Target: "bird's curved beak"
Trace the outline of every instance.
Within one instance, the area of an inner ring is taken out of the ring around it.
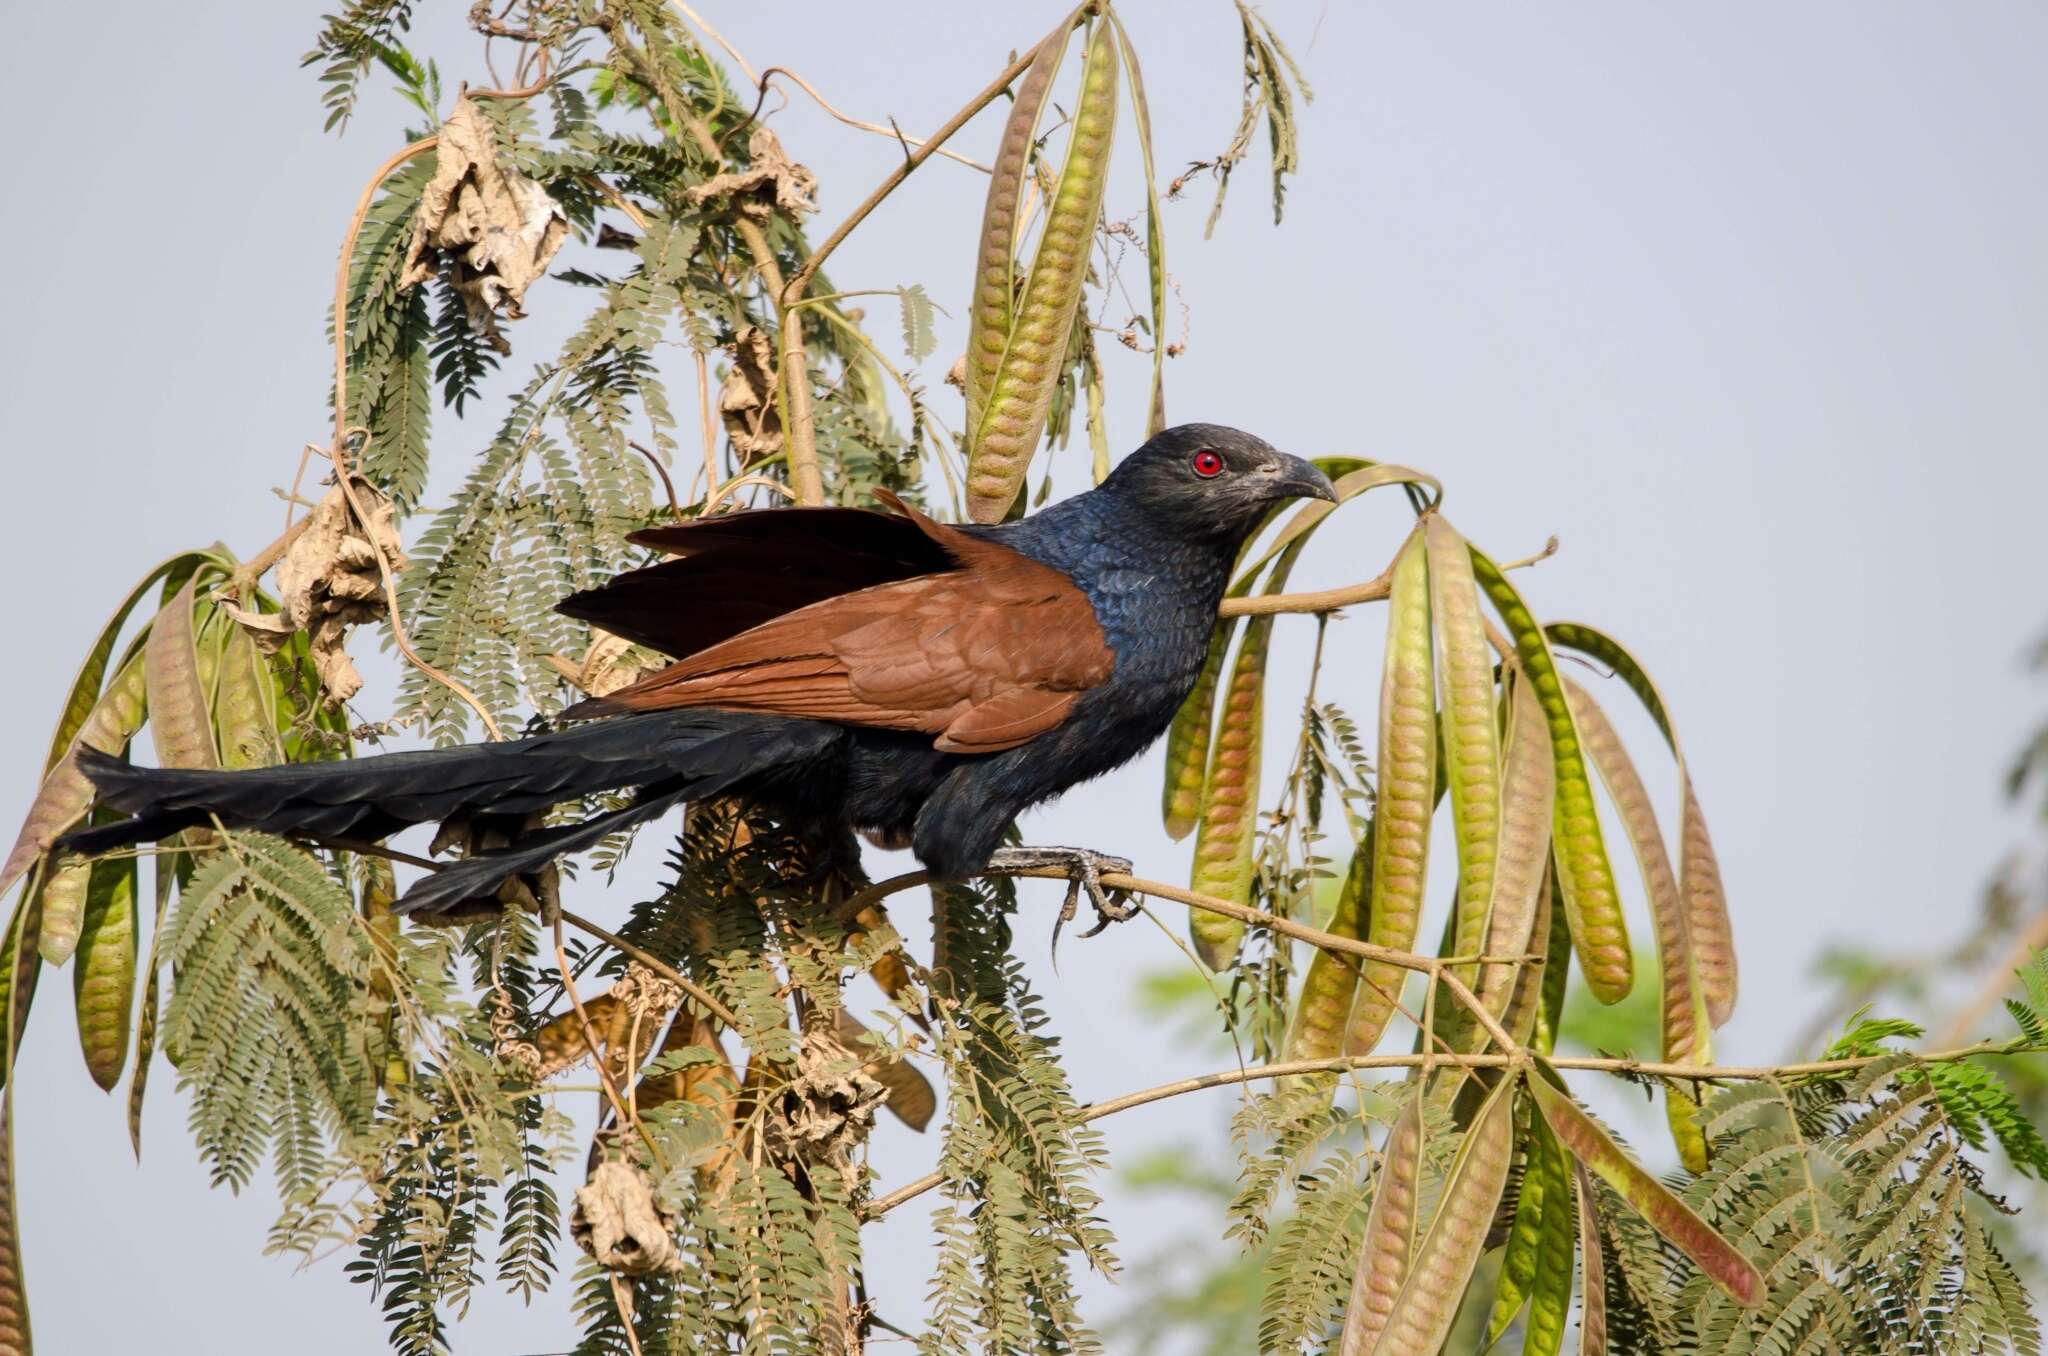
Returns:
[[[1260,466],[1260,471],[1273,477],[1269,485],[1272,498],[1315,498],[1334,503],[1338,500],[1335,488],[1326,474],[1306,459],[1285,454],[1276,454],[1274,459]]]

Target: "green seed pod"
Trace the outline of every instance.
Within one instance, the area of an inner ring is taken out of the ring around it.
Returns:
[[[1476,1115],[1447,1172],[1436,1213],[1414,1249],[1413,1262],[1376,1343],[1369,1349],[1376,1356],[1434,1356],[1442,1349],[1481,1253],[1504,1189],[1513,1151],[1513,1091],[1518,1079],[1502,1077]]]
[[[1175,841],[1185,838],[1200,821],[1203,787],[1207,770],[1216,698],[1223,664],[1236,623],[1223,620],[1214,628],[1203,668],[1195,686],[1178,711],[1167,734],[1165,749],[1165,773],[1162,808],[1166,833]]]
[[[1537,1106],[1561,1142],[1578,1161],[1613,1187],[1650,1225],[1696,1263],[1705,1274],[1742,1305],[1755,1307],[1764,1297],[1764,1280],[1750,1261],[1649,1172],[1629,1157],[1595,1121],[1558,1085],[1555,1072],[1542,1063],[1527,1081]]]
[[[1422,532],[1418,528],[1396,559],[1389,603],[1389,624],[1379,723],[1379,777],[1368,940],[1399,951],[1412,949],[1419,923],[1426,880],[1430,830],[1435,801],[1437,747],[1427,558]],[[1366,1055],[1378,1045],[1409,973],[1384,962],[1364,962],[1345,1046],[1346,1054]]]
[[[1190,888],[1243,904],[1250,904],[1257,823],[1263,720],[1263,687],[1272,626],[1271,615],[1251,617],[1240,641],[1223,701],[1203,793],[1200,827],[1194,852]],[[1211,969],[1220,970],[1232,964],[1246,928],[1242,921],[1203,911],[1190,911],[1190,929],[1198,954]],[[1281,592],[1305,538],[1287,549],[1273,567],[1264,592]]]
[[[1606,1332],[1606,1287],[1597,1213],[1594,1203],[1594,1189],[1583,1165],[1574,1163],[1574,1183],[1578,1209],[1582,1308],[1580,1326],[1579,1356],[1603,1356],[1607,1349]]]
[[[126,1060],[137,963],[137,910],[138,858],[128,857],[92,861],[80,943],[73,975],[77,1027],[85,1062],[94,1081],[104,1092],[113,1090]]]
[[[1717,858],[1685,759],[1659,690],[1635,656],[1615,639],[1588,625],[1564,622],[1545,627],[1554,642],[1585,654],[1612,668],[1642,702],[1669,744],[1677,761],[1681,793],[1679,885],[1699,979],[1711,1025],[1719,1028],[1732,1014],[1737,998],[1737,965],[1728,910]]]
[[[195,623],[195,576],[166,604],[153,622],[142,655],[152,735],[160,763],[166,768],[213,768],[218,766],[208,707],[208,691],[200,672]]]
[[[1633,959],[1615,880],[1606,850],[1578,731],[1546,636],[1505,574],[1475,546],[1471,551],[1476,577],[1499,611],[1515,643],[1518,659],[1550,724],[1556,775],[1554,819],[1555,858],[1564,909],[1589,990],[1603,1003],[1617,1003],[1633,985]]]
[[[1487,1327],[1486,1345],[1497,1343],[1527,1302],[1531,1307],[1523,1344],[1525,1356],[1540,1352],[1553,1355],[1559,1350],[1571,1293],[1571,1260],[1576,1204],[1573,1198],[1570,1161],[1541,1116],[1530,1115],[1524,1138],[1526,1164]]]
[[[68,753],[50,769],[32,805],[4,870],[0,870],[1,891],[48,850],[53,841],[85,815],[95,793],[90,782],[78,768]],[[138,652],[128,657],[79,726],[70,747],[84,745],[109,754],[124,749],[144,722],[147,709],[143,656]],[[68,958],[70,946],[66,943],[61,953]],[[75,929],[67,940],[75,942]]]
[[[1567,677],[1563,683],[1591,759],[1631,840],[1651,909],[1659,955],[1662,1058],[1668,1062],[1711,1063],[1711,1031],[1678,883],[1647,787],[1605,713],[1588,692]],[[1707,1142],[1694,1118],[1698,1103],[1675,1091],[1667,1095],[1667,1113],[1682,1163],[1693,1173],[1704,1172],[1707,1165]]]
[[[1409,1271],[1415,1245],[1421,1164],[1422,1100],[1419,1093],[1409,1099],[1389,1130],[1350,1295],[1339,1356],[1367,1356],[1384,1332]]]
[[[1014,256],[1019,213],[1036,127],[1045,105],[1072,26],[1071,15],[1038,44],[1032,62],[1018,84],[991,173],[978,247],[965,372],[968,429],[976,428],[1008,342],[1014,314]]]
[[[1494,871],[1485,950],[1490,955],[1514,955],[1529,952],[1545,935],[1537,930],[1538,903],[1547,871],[1554,806],[1555,768],[1547,723],[1526,679],[1517,677],[1511,684],[1502,784],[1501,830]],[[1496,1017],[1506,1012],[1522,967],[1503,963],[1482,967],[1478,994]]]
[[[1289,1061],[1333,1058],[1341,1049],[1358,982],[1358,957],[1317,949],[1313,952],[1299,990],[1285,1046],[1285,1059]],[[1374,829],[1369,821],[1365,835],[1355,849],[1332,916],[1326,930],[1337,936],[1358,940],[1363,923],[1363,909],[1370,892]]]
[[[1494,671],[1483,625],[1469,549],[1454,528],[1439,514],[1430,514],[1423,521],[1429,576],[1431,620],[1436,636],[1442,743],[1458,858],[1455,955],[1476,955],[1485,949],[1501,830],[1502,796],[1501,748],[1494,696]],[[1453,967],[1458,977],[1469,985],[1476,980],[1476,965]]]
[[[980,419],[976,421],[968,459],[967,495],[970,518],[985,523],[1001,521],[1020,489],[1033,448],[1044,426],[1088,270],[1090,245],[1100,211],[1111,155],[1118,86],[1118,62],[1112,26],[1098,22],[1089,47],[1063,169],[1047,208],[1045,224]]]

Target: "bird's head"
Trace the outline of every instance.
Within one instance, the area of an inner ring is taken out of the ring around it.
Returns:
[[[1336,499],[1330,478],[1306,460],[1280,452],[1256,436],[1228,427],[1210,424],[1184,424],[1162,431],[1124,459],[1100,488],[1138,504],[1150,518],[1189,538],[1227,538],[1235,543],[1252,533],[1275,505],[1292,498]]]

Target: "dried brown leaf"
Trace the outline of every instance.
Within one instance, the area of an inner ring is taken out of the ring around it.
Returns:
[[[543,274],[568,233],[568,220],[543,187],[500,161],[494,133],[475,102],[464,97],[438,132],[436,173],[423,192],[400,284],[407,287],[432,278],[448,263],[453,287],[463,301],[471,328],[501,353],[511,352],[496,318],[521,319],[523,296],[529,285]]]
[[[407,568],[391,500],[359,476],[352,487],[369,515],[368,524],[358,521],[343,489],[335,485],[314,509],[310,520],[279,562],[276,576],[281,608],[277,614],[258,613],[229,604],[221,605],[266,652],[275,652],[292,633],[306,631],[328,709],[337,709],[363,687],[362,679],[344,648],[348,627],[381,620],[387,611],[378,559],[380,550],[394,573]]]
[[[769,336],[757,326],[742,327],[728,351],[732,358],[720,392],[720,411],[732,446],[744,464],[780,451],[784,438],[776,400],[775,347]]]
[[[749,169],[718,175],[687,190],[687,199],[695,206],[714,199],[729,199],[735,211],[757,220],[765,220],[779,210],[792,217],[815,210],[816,177],[804,166],[789,160],[772,128],[758,125],[748,139]]]

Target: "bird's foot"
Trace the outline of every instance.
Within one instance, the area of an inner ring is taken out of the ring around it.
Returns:
[[[1097,915],[1097,924],[1082,936],[1091,938],[1104,930],[1110,923],[1131,918],[1139,912],[1127,889],[1104,889],[1100,877],[1106,874],[1130,874],[1134,864],[1128,859],[1079,847],[1002,847],[991,855],[988,865],[991,870],[1010,871],[1052,868],[1065,872],[1069,883],[1059,916],[1059,926],[1075,917],[1080,896],[1085,891]]]

